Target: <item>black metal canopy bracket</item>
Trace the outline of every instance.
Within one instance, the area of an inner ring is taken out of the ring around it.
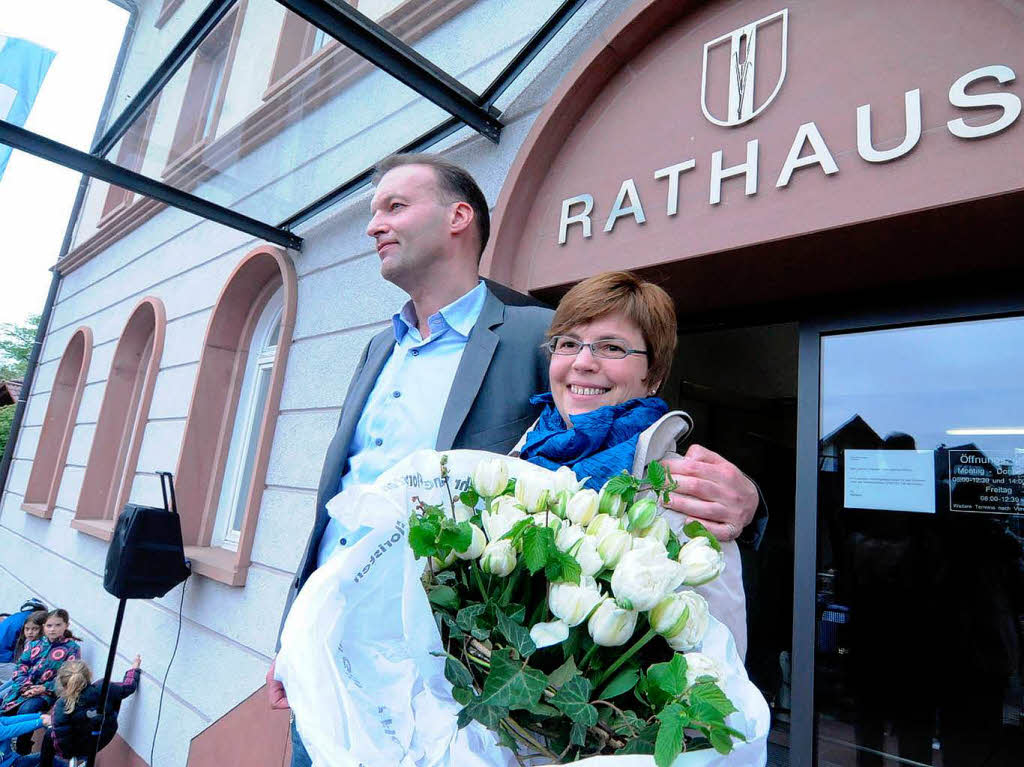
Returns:
[[[232,8],[238,0],[212,0],[130,101],[128,105],[112,123],[105,133],[93,145],[91,153],[98,157],[105,157],[117,142],[143,113],[179,69],[192,55],[210,33]]]
[[[301,250],[302,239],[292,233],[257,220],[119,166],[106,160],[78,150],[0,119],[0,142],[12,147],[98,179],[163,202],[169,205],[290,249]]]
[[[333,37],[338,41],[497,144],[503,127],[498,118],[499,111],[482,105],[482,98],[395,36],[381,27],[350,5],[333,0],[277,0],[284,6]]]

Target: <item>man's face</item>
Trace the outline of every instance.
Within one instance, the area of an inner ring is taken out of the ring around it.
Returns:
[[[381,273],[384,278],[409,292],[430,277],[430,268],[444,256],[452,241],[449,219],[451,206],[441,202],[434,169],[424,165],[399,166],[386,173],[377,185],[371,204],[371,219],[366,230],[368,235],[374,238],[381,263]]]

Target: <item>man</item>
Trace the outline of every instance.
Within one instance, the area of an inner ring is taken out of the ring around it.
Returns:
[[[371,339],[350,384],[336,433],[327,452],[318,490],[316,520],[296,577],[294,596],[313,572],[353,535],[328,515],[324,504],[344,487],[374,481],[381,472],[416,450],[464,448],[507,453],[537,417],[539,409],[529,404],[530,395],[548,390],[548,360],[541,348],[553,312],[538,306],[523,305],[528,299],[479,280],[478,263],[489,236],[489,213],[484,195],[466,171],[430,155],[400,155],[387,158],[378,166],[367,234],[376,241],[382,276],[408,293],[411,299],[393,319],[393,326]],[[681,487],[669,506],[677,511],[698,518],[723,539],[734,539],[752,518],[759,502],[756,487],[734,466],[708,450],[693,445],[686,457],[668,465]],[[272,708],[288,707],[283,686],[273,678],[273,665],[267,679]],[[293,767],[311,764],[293,726]]]

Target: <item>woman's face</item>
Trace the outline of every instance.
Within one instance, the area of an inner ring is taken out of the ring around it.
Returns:
[[[46,619],[44,626],[43,631],[47,639],[51,642],[63,637],[64,633],[68,626],[68,623],[57,616],[52,616]]]
[[[648,396],[658,382],[647,382],[648,362],[646,355],[632,354],[622,359],[608,359],[593,356],[590,347],[583,347],[576,356],[551,354],[549,370],[550,384],[556,407],[569,427],[572,415],[589,412],[603,406],[616,404],[635,398]],[[613,340],[619,342],[625,349],[646,350],[642,332],[636,324],[622,314],[611,314],[572,328],[565,334],[585,343]]]
[[[39,638],[41,631],[40,626],[31,622],[27,622],[24,626],[24,636],[27,641],[32,641]]]

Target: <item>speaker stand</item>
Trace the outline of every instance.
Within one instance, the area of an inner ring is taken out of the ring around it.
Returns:
[[[111,676],[127,600],[126,598],[120,598],[111,641],[100,696],[100,710],[101,714],[100,725],[97,731],[91,755],[86,763],[87,767],[95,767],[96,759],[103,725],[107,712],[106,712]]]

